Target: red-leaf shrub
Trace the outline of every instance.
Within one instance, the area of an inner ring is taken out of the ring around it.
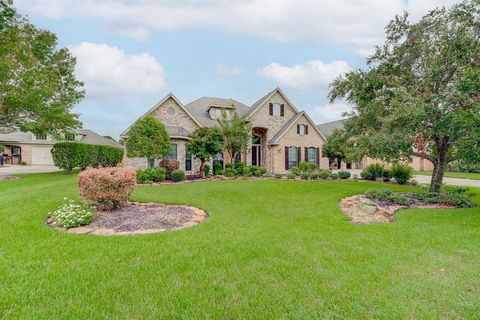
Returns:
[[[159,162],[159,166],[165,168],[166,170],[166,175],[167,179],[171,179],[172,175],[172,172],[178,169],[179,169],[179,161],[171,159],[163,159]]]
[[[136,174],[134,170],[118,167],[114,167],[112,168],[91,169],[81,172],[78,177],[80,195],[87,201],[94,203],[101,210],[115,209],[127,202],[133,190],[136,183]]]

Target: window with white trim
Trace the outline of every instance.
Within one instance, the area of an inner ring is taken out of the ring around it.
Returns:
[[[300,124],[299,127],[299,134],[304,135],[306,134],[306,126],[304,124]]]

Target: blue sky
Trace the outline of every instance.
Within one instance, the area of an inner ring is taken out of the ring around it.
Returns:
[[[338,75],[354,68],[363,68],[366,55],[383,42],[383,28],[394,15],[408,10],[413,21],[433,8],[443,5],[448,6],[455,2],[450,0],[346,0],[342,1],[328,0],[321,1],[291,0],[190,0],[140,1],[126,0],[18,0],[14,3],[22,14],[26,14],[38,26],[57,33],[60,46],[68,47],[77,58],[77,77],[85,83],[87,96],[74,110],[80,114],[84,127],[117,138],[120,133],[166,94],[171,91],[185,104],[201,96],[229,97],[250,105],[276,86],[280,86],[300,110],[306,110],[317,123],[339,119],[350,107],[344,102],[328,103],[328,84]]]

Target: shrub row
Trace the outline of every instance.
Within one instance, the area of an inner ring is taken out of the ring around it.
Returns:
[[[398,184],[404,184],[408,182],[411,178],[413,173],[413,169],[409,165],[397,163],[393,165],[391,169],[386,169],[383,165],[379,164],[372,164],[366,167],[361,173],[361,178],[367,180],[375,181],[381,178],[386,182],[391,180],[393,177]]]
[[[123,160],[123,149],[104,145],[92,145],[75,142],[61,142],[54,145],[51,151],[54,163],[58,167],[62,169],[67,173],[70,174],[74,168],[79,168],[84,171],[88,167],[98,168],[101,167],[114,167]]]
[[[431,192],[427,189],[423,189],[419,191],[403,195],[402,194],[394,193],[390,190],[386,189],[371,189],[366,192],[365,196],[370,199],[380,201],[391,201],[400,205],[407,205],[411,199],[415,199],[423,201],[427,203],[447,205],[462,208],[468,208],[476,205],[469,199],[473,196],[468,190],[468,188],[460,187],[452,187],[444,186],[441,192]]]
[[[136,173],[137,183],[142,184],[153,183],[157,183],[165,180],[166,178],[166,169],[162,167],[155,167],[151,168],[143,169],[138,169]]]

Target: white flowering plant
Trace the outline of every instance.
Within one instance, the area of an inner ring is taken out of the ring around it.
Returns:
[[[56,211],[49,213],[49,216],[55,221],[57,225],[62,227],[69,228],[79,227],[80,226],[89,224],[93,219],[95,215],[92,207],[86,203],[82,201],[77,201],[65,198],[62,204]]]

